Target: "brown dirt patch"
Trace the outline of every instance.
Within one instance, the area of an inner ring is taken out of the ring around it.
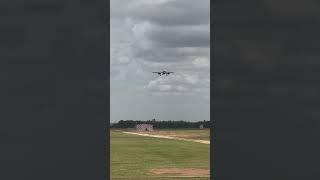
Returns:
[[[198,177],[204,176],[208,176],[210,174],[209,170],[205,169],[193,168],[161,168],[159,169],[150,169],[149,172],[150,174],[155,175],[167,175],[184,176],[200,176]]]

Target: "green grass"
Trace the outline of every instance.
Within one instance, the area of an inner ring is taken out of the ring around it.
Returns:
[[[161,168],[168,168],[172,167],[179,168],[201,168],[210,169],[210,145],[205,144],[175,140],[164,139],[125,134],[119,131],[111,131],[110,136],[111,146],[110,144],[111,168],[111,177],[121,177],[142,178],[148,176],[147,171],[148,169]],[[185,132],[189,130],[181,130]],[[199,131],[198,129],[193,131]]]
[[[209,140],[210,140],[210,129],[205,129],[201,130],[197,129],[178,129],[174,130],[174,132],[178,135],[190,135],[195,137],[193,138],[192,139]],[[164,129],[162,130],[160,131],[171,131],[173,130],[166,129]]]

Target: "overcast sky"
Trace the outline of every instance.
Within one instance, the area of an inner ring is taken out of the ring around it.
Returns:
[[[210,42],[210,11],[209,0],[111,0],[110,47],[110,63],[111,72],[110,76],[111,84],[110,94],[111,100],[110,104],[111,122],[130,119],[135,120],[146,120],[154,118],[162,120],[185,120],[190,121],[209,120],[210,114],[210,50],[209,46]],[[161,70],[174,71],[174,74],[167,76],[159,76],[151,72]]]

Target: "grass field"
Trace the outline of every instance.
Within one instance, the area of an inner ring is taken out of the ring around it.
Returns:
[[[135,135],[125,134],[120,131],[111,130],[110,134],[111,166],[111,179],[123,178],[128,179],[143,179],[160,176],[188,176],[188,173],[195,171],[195,176],[203,176],[203,171],[207,172],[210,168],[210,146],[206,144],[175,140],[163,139],[151,137],[146,137]],[[199,134],[201,139],[209,139],[209,130],[165,130],[164,132],[173,134],[184,135],[188,134],[195,135]],[[182,178],[185,179],[210,179],[208,178]],[[167,179],[183,179],[181,178],[164,178]],[[193,135],[189,137],[195,138]],[[154,179],[161,179],[159,178],[151,178]]]

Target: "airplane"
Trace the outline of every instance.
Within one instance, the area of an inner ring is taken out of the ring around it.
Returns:
[[[172,74],[170,73],[175,73],[173,72],[161,71],[163,72],[154,72],[152,73],[156,73],[161,76],[162,75],[167,75],[165,76]]]

